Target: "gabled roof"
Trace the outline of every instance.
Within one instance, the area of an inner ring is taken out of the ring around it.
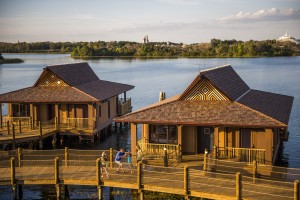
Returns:
[[[225,65],[223,66],[214,68],[206,70],[201,71],[200,73],[190,85],[182,94],[182,95],[181,99],[188,94],[193,87],[202,79],[206,79],[217,89],[221,92],[227,97],[231,100],[235,100],[248,91],[250,88],[241,78],[230,65]]]
[[[252,89],[248,92],[238,100],[238,102],[254,110],[256,110],[269,116],[277,120],[286,124],[288,124],[293,102],[293,97],[288,96],[284,95],[267,92],[256,90],[252,90]]]
[[[167,100],[148,106],[137,111],[123,116],[116,119],[116,121],[121,122],[147,123],[176,124],[188,124],[202,126],[229,126],[252,127],[287,127],[292,106],[293,101],[293,97],[255,90],[251,90],[247,84],[240,78],[230,65],[226,65],[221,67],[213,68],[209,70],[202,71],[179,97],[177,96],[171,100]],[[217,98],[213,98],[209,101],[206,97],[201,99],[195,98],[186,98],[201,94],[206,95],[212,93],[216,94],[218,92],[226,96],[229,99]],[[208,81],[215,89],[209,88],[203,85],[203,80]],[[199,91],[197,94],[197,88]]]
[[[98,76],[97,76],[88,64],[89,63],[84,62],[82,63],[65,64],[59,65],[54,65],[48,66],[43,70],[47,72],[47,70],[51,71],[58,76],[68,84],[71,86],[75,86],[98,80],[99,80]],[[41,75],[40,78],[36,81],[35,86],[37,86],[38,82],[42,77]]]
[[[86,62],[82,63],[79,63],[47,66],[42,73],[36,82],[33,87],[23,89],[7,93],[0,95],[0,103],[19,102],[92,102],[101,101],[125,92],[134,88],[134,86],[125,84],[101,80],[97,76],[88,64]],[[47,85],[45,80],[50,80],[52,76],[55,81],[64,83],[62,84]]]

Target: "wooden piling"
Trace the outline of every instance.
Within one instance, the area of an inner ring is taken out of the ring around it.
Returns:
[[[22,149],[19,147],[18,148],[18,166],[21,167],[21,163],[23,155],[22,153]]]
[[[184,191],[185,197],[187,197],[189,193],[188,191],[189,189],[188,187],[189,183],[188,185],[189,179],[189,168],[188,166],[184,166],[184,189],[183,187]]]
[[[10,131],[9,127],[10,127],[9,121],[7,121],[7,131],[8,135],[10,135]]]
[[[253,183],[257,182],[256,181],[257,173],[257,162],[255,159],[253,162]]]
[[[113,150],[114,149],[110,148],[110,167],[112,170],[113,166]]]
[[[163,156],[164,162],[164,167],[168,167],[168,157],[166,147],[164,150],[164,158]]]
[[[16,183],[15,178],[15,160],[13,156],[10,160],[11,175],[11,185],[14,185]]]
[[[12,145],[14,150],[16,147],[15,143],[16,145],[15,140],[15,126],[16,125],[12,124],[12,131],[13,141]]]
[[[294,183],[294,200],[299,200],[299,180],[295,180]]]
[[[21,120],[18,120],[19,129],[19,133],[23,133],[22,132]]]
[[[19,200],[23,199],[23,189],[22,185],[17,185],[17,189],[18,197]]]
[[[206,171],[207,169],[207,153],[204,153],[204,158],[203,167],[203,171]],[[205,152],[207,152],[207,149],[205,149]]]
[[[96,161],[96,174],[97,186],[97,190],[98,198],[99,200],[102,199],[102,194],[101,179],[101,165],[100,158],[97,158]]]
[[[43,148],[43,144],[42,133],[42,124],[40,120],[39,123],[39,131],[40,135],[39,142],[39,149],[42,149]]]
[[[236,175],[236,198],[237,200],[241,200],[242,198],[242,187],[241,180],[241,176],[240,172],[237,172]]]
[[[141,182],[142,176],[141,168],[142,164],[143,163],[139,162],[137,164],[137,186],[139,193],[140,191],[142,186]]]
[[[68,152],[68,147],[65,147],[65,154],[64,152],[65,156],[65,166],[68,166],[69,153]]]
[[[54,160],[54,176],[55,184],[58,184],[59,182],[59,159],[57,156]]]
[[[213,151],[214,159],[217,159],[217,146],[213,146]]]
[[[30,127],[32,131],[34,126],[33,123],[33,119],[34,118],[30,117]]]

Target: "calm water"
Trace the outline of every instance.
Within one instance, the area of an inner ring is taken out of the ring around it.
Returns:
[[[132,98],[133,102],[134,110],[158,101],[159,91],[164,91],[168,97],[181,93],[191,82],[199,72],[202,69],[218,66],[226,64],[230,64],[252,89],[256,89],[293,96],[295,97],[289,124],[289,130],[290,134],[289,141],[284,143],[283,158],[284,162],[287,162],[289,167],[300,167],[300,57],[279,57],[275,58],[253,58],[197,59],[113,59],[88,60],[87,62],[101,79],[113,81],[135,85],[135,88],[126,95]],[[4,54],[4,57],[16,57],[24,59],[26,62],[19,64],[6,64],[0,65],[0,94],[22,88],[32,86],[46,65],[78,62],[82,60],[73,60],[69,55],[60,54],[56,55],[24,54]],[[108,140],[94,148],[102,148],[110,146],[126,145],[130,145],[128,133],[116,136],[114,135]]]

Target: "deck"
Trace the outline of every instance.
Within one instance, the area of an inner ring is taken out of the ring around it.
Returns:
[[[139,191],[143,200],[143,191],[149,191],[169,193],[181,195],[186,197],[190,196],[215,199],[299,199],[299,182],[291,182],[280,181],[241,175],[239,172],[235,174],[216,172],[189,167],[185,166],[184,168],[162,167],[142,164],[138,164],[130,173],[127,163],[123,163],[126,173],[116,172],[117,165],[113,161],[113,156],[117,152],[107,151],[110,159],[108,170],[109,174],[109,179],[105,175],[101,178],[100,162],[98,158],[102,151],[68,150],[68,155],[65,155],[63,150],[56,150],[50,156],[50,151],[28,151],[23,151],[23,159],[20,159],[17,152],[11,152],[9,156],[2,153],[0,164],[0,172],[2,175],[0,178],[0,185],[10,185],[13,187],[17,185],[54,185],[58,188],[63,185],[79,185],[94,186],[98,188],[99,199],[101,199],[101,189],[103,186],[120,188],[135,189]],[[57,197],[60,198],[60,189],[57,189]],[[59,157],[55,159],[50,159],[51,156]],[[14,159],[8,159],[10,155]]]

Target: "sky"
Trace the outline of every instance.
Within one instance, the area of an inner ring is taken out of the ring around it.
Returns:
[[[0,42],[24,42],[51,41],[55,42],[62,41],[130,41],[143,42],[143,37],[148,34],[150,42],[168,41],[189,44],[209,41],[214,38],[225,40],[232,39],[247,41],[254,40],[276,39],[287,32],[295,38],[300,39],[300,0],[0,0]]]

